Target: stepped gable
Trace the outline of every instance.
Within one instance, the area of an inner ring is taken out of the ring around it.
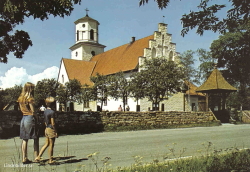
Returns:
[[[68,59],[63,58],[62,60],[65,66],[65,68],[67,72],[69,79],[75,79],[79,80],[82,84],[94,85],[93,84],[90,80],[90,77],[96,64],[96,62],[92,62],[84,61],[80,60]]]
[[[196,92],[211,93],[228,92],[232,92],[237,91],[237,89],[229,84],[222,75],[220,71],[216,68],[212,71],[212,72],[208,78],[201,86],[197,88]]]
[[[139,63],[139,58],[140,56],[144,56],[144,48],[148,48],[149,46],[149,40],[154,39],[154,35],[151,35],[135,41],[118,47],[92,57],[93,58],[89,61],[95,62],[97,63],[95,68],[92,74],[94,76],[98,73],[103,75],[107,75],[116,73],[120,71],[130,71],[136,69]]]

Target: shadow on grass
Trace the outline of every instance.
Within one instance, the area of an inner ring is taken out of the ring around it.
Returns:
[[[49,159],[44,159],[39,162],[38,161],[38,166],[53,165],[59,165],[64,164],[75,163],[80,162],[86,160],[88,160],[88,158],[82,158],[78,159],[74,157],[76,156],[66,156],[64,157],[55,157],[52,159],[56,162],[52,163],[48,163]]]

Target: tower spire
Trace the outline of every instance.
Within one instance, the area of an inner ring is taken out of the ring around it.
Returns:
[[[88,11],[89,11],[87,7],[85,10],[86,12],[86,16],[88,16]]]

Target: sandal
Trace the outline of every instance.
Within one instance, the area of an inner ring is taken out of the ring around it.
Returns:
[[[24,164],[28,164],[33,162],[31,161],[27,158],[25,158],[22,163]]]

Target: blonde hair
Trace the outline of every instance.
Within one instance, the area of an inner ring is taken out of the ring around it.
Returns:
[[[26,84],[25,82],[24,88],[23,86],[22,92],[19,97],[18,100],[18,102],[27,103],[29,102],[29,100],[33,99],[33,95],[32,94],[34,90],[35,86],[33,83],[29,82],[27,82]]]
[[[46,105],[47,105],[49,108],[51,104],[55,101],[54,97],[47,97],[45,100]]]

